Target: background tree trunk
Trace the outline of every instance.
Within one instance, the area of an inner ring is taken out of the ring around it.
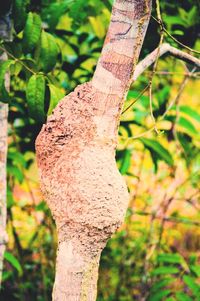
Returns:
[[[115,153],[119,120],[124,100],[131,83],[133,74],[139,55],[150,17],[151,9],[151,0],[115,0],[113,7],[111,20],[104,46],[92,82],[79,86],[60,102],[41,130],[36,142],[36,150],[41,182],[41,188],[55,220],[58,233],[58,247],[56,273],[53,294],[53,301],[92,301],[96,300],[99,259],[102,251],[111,235],[117,230],[123,221],[129,198],[126,185],[117,168],[115,160]]]
[[[5,248],[7,240],[6,227],[6,191],[7,185],[6,176],[6,172],[7,150],[7,128],[8,122],[7,124],[8,112],[8,105],[0,102],[0,287],[1,285],[2,276],[3,264],[3,260]],[[6,58],[8,57],[4,54],[0,56],[0,61],[8,59]],[[8,89],[9,83],[9,79],[7,75],[7,77],[6,84]]]
[[[6,175],[7,151],[8,143],[7,143],[8,111],[8,104],[0,102],[0,289],[1,287],[2,276],[3,264],[3,259],[7,240],[6,225],[7,208],[6,197],[7,186]],[[10,19],[12,1],[9,0],[1,4],[0,19],[0,39],[7,41],[12,41],[11,24],[11,17]],[[10,82],[10,77],[8,72],[5,79],[5,87],[9,92]],[[7,60],[7,53],[0,53],[0,62]]]

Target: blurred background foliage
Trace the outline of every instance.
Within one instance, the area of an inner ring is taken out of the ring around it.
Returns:
[[[169,56],[160,57],[153,79],[152,88],[153,94],[151,107],[147,90],[141,97],[141,92],[147,86],[152,75],[151,69],[145,71],[132,86],[125,104],[125,108],[120,125],[117,159],[119,169],[126,179],[131,195],[130,205],[124,225],[109,242],[101,258],[98,301],[163,301],[200,301],[200,127],[200,97],[199,72],[191,66]],[[1,301],[46,301],[51,299],[51,292],[54,279],[54,264],[56,252],[56,239],[55,228],[51,215],[40,194],[35,159],[34,141],[43,123],[61,98],[73,90],[75,86],[91,79],[103,42],[109,21],[112,0],[61,0],[14,0],[12,13],[13,27],[13,41],[1,41],[0,51],[8,54],[8,60],[0,64],[0,101],[9,102],[9,145],[7,169],[8,190],[7,195],[9,241],[4,261],[3,286],[0,296]],[[163,21],[167,32],[184,44],[194,49],[200,49],[199,31],[200,25],[200,4],[198,0],[174,1],[166,1],[160,0]],[[140,58],[142,58],[158,46],[161,34],[159,24],[152,17]],[[9,69],[11,77],[10,93],[6,92],[4,85],[4,75]],[[165,32],[164,41],[176,47],[183,48]],[[152,14],[156,19],[155,3]]]

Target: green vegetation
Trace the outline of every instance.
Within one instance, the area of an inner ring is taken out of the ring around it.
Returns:
[[[125,105],[125,109],[138,99],[122,116],[117,154],[119,169],[126,179],[131,193],[131,200],[125,223],[118,233],[110,240],[101,260],[98,301],[165,301],[200,301],[200,101],[199,70],[170,56],[165,56],[159,59],[157,67],[153,75],[151,104],[148,89],[139,97],[142,91],[147,87],[152,76],[152,68],[143,73],[133,85]],[[34,141],[41,128],[42,124],[61,98],[79,84],[90,80],[100,53],[109,20],[112,0],[75,0],[43,0],[34,1],[13,0],[13,41],[0,42],[0,52],[7,52],[8,60],[0,64],[0,102],[9,102],[9,145],[7,167],[8,190],[7,191],[9,243],[5,254],[2,290],[0,294],[0,301],[46,301],[51,299],[51,291],[54,279],[54,261],[56,250],[55,226],[39,191],[34,149]],[[164,24],[164,41],[189,53],[189,48],[180,45],[176,40],[189,47],[198,51],[200,44],[198,37],[200,4],[197,0],[177,1],[160,1],[161,11]],[[162,30],[157,22],[156,7],[154,7],[150,24],[141,55],[141,59],[158,46]],[[10,93],[5,90],[4,76],[9,69],[11,79]],[[194,51],[193,55],[198,56]]]

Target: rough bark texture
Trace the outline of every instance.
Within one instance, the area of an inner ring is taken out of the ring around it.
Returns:
[[[131,83],[131,79],[139,54],[150,16],[151,0],[115,0],[113,7],[111,22],[99,62],[92,81],[79,86],[60,102],[41,130],[36,142],[36,148],[42,191],[54,217],[58,232],[58,246],[56,275],[53,293],[53,301],[92,301],[96,300],[99,258],[102,250],[111,236],[119,227],[123,221],[129,198],[126,185],[117,168],[115,160],[115,152],[119,119],[125,96]]]
[[[8,109],[8,105],[0,102],[0,288],[1,286],[2,275],[3,263],[3,258],[6,244],[7,240],[6,225],[6,173],[6,169],[7,147],[7,125]],[[5,54],[0,56],[0,61],[6,59],[6,55]],[[7,80],[7,88],[9,84],[9,77]]]

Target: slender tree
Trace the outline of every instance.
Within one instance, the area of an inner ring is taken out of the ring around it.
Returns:
[[[6,171],[7,149],[7,134],[8,120],[7,122],[8,114],[8,104],[4,103],[0,101],[0,288],[1,286],[2,275],[3,265],[3,259],[7,240],[6,225],[6,189],[7,185],[6,178]],[[0,13],[0,39],[7,40],[7,41],[11,39],[11,23],[10,19],[11,1],[7,1],[6,3],[0,5],[1,10]],[[5,88],[9,91],[9,75],[7,72],[5,80]],[[7,60],[7,55],[4,53],[0,53],[0,63]]]
[[[56,274],[53,292],[53,301],[92,301],[96,299],[99,259],[102,251],[108,240],[123,222],[129,198],[126,186],[116,166],[115,157],[119,121],[125,98],[131,84],[144,70],[157,61],[158,57],[168,52],[172,55],[200,67],[200,60],[167,44],[162,44],[136,66],[151,14],[151,0],[114,0],[110,24],[101,55],[95,72],[92,81],[79,86],[71,93],[59,102],[58,106],[48,118],[39,135],[36,142],[36,151],[41,183],[41,188],[55,220],[58,234],[58,244]]]
[[[103,49],[95,72],[92,81],[79,86],[60,102],[42,129],[36,141],[37,158],[40,175],[42,191],[56,222],[58,234],[58,245],[56,275],[53,292],[53,300],[65,300],[69,301],[82,300],[96,300],[99,258],[102,251],[111,235],[116,231],[123,221],[129,198],[126,186],[116,166],[115,157],[119,120],[123,104],[128,91],[143,42],[151,12],[151,0],[116,0],[113,5],[111,20]]]
[[[7,125],[8,109],[8,105],[0,102],[0,287],[1,285],[1,281],[3,265],[3,258],[7,239],[6,228],[6,168],[7,146]],[[4,59],[1,55],[0,60]]]

